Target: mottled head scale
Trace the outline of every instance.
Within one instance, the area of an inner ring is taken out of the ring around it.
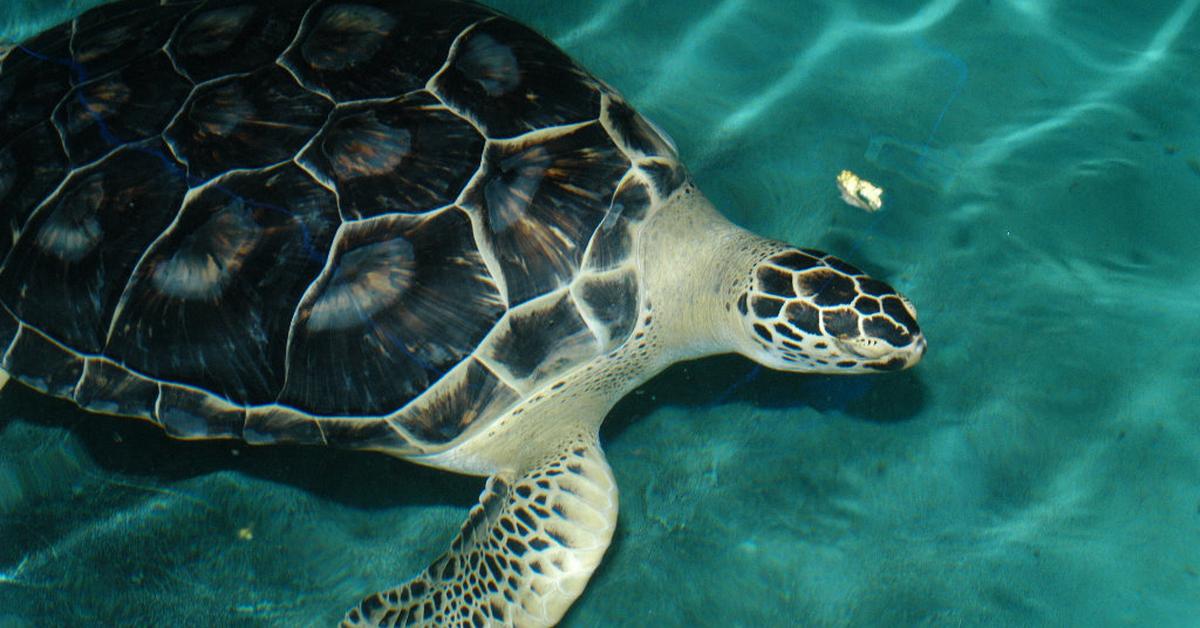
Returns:
[[[455,0],[116,0],[0,53],[0,385],[9,377],[93,411],[145,418],[178,438],[235,438],[251,443],[305,443],[382,451],[443,469],[491,477],[451,548],[425,572],[398,588],[368,597],[346,615],[345,625],[549,625],[561,618],[596,568],[614,532],[618,502],[615,481],[599,445],[598,426],[617,400],[675,361],[735,350],[782,371],[839,372],[895,370],[916,364],[926,348],[912,306],[891,287],[830,256],[753,235],[724,219],[692,182],[671,141],[619,94],[534,31],[479,4]]]
[[[810,249],[787,249],[767,256],[753,269],[746,288],[737,298],[737,307],[754,342],[749,356],[770,367],[789,371],[834,373],[899,370],[915,364],[923,355],[926,344],[916,319],[916,311],[909,301],[886,283],[868,276],[857,268],[835,257]]]

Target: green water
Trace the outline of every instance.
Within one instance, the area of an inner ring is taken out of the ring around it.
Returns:
[[[558,8],[516,0],[493,4],[542,30],[672,134],[701,188],[732,219],[763,234],[832,251],[892,282],[916,302],[931,348],[916,370],[885,376],[842,379],[765,373],[738,357],[678,365],[618,405],[601,435],[621,488],[621,519],[614,546],[564,625],[1042,625],[1196,626],[1200,621],[1200,69],[1200,2],[861,2],[589,0]],[[87,415],[14,386],[0,394],[0,625],[285,625],[333,623],[362,594],[401,582],[445,549],[482,483],[375,456],[320,450],[173,442],[145,423]],[[833,177],[847,167],[886,188],[886,209],[873,215],[839,202]],[[33,30],[57,19],[29,3],[0,0],[0,28]]]

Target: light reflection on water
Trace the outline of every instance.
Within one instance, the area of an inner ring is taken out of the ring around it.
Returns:
[[[830,250],[890,280],[917,303],[931,350],[913,373],[851,380],[778,376],[732,358],[676,368],[619,407],[604,435],[623,493],[618,541],[567,625],[712,625],[980,623],[1175,623],[1198,614],[1200,442],[1193,415],[1200,391],[1198,205],[1200,198],[1200,97],[1194,88],[1200,1],[1075,8],[1044,2],[822,3],[734,0],[689,3],[583,2],[550,10],[517,0],[496,5],[547,32],[673,135],[702,189],[735,221],[773,237]],[[0,409],[0,527],[21,545],[0,548],[0,621],[31,622],[63,596],[100,617],[165,596],[167,618],[268,624],[319,617],[332,621],[368,587],[354,564],[401,579],[425,564],[453,535],[478,486],[375,457],[165,441],[145,426],[76,413],[30,394],[6,391]],[[842,168],[853,169],[888,190],[884,212],[871,216],[839,203],[833,179]],[[34,31],[33,15],[54,19],[25,1],[4,17]]]

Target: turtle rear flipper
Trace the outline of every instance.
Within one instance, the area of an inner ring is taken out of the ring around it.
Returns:
[[[411,625],[498,625],[547,626],[556,623],[582,591],[610,543],[615,527],[618,505],[616,482],[594,435],[580,437],[566,441],[553,456],[531,466],[523,475],[492,475],[477,504],[448,550],[420,575],[399,588],[371,595],[346,615],[343,627]]]

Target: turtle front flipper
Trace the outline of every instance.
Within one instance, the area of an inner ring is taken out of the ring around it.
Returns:
[[[618,495],[615,481],[594,434],[569,440],[551,456],[531,466],[523,475],[493,475],[450,548],[420,575],[401,587],[369,596],[347,614],[342,626],[477,625],[549,626],[558,621],[582,591],[612,539],[618,510]]]

